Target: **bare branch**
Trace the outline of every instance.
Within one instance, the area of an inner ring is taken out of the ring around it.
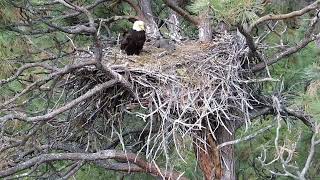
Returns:
[[[241,138],[240,138],[236,140],[225,142],[221,144],[218,145],[217,148],[220,149],[225,146],[237,144],[241,142],[250,140],[254,138],[260,134],[265,132],[267,130],[271,128],[272,127],[274,126],[272,125],[268,125],[268,126],[261,129],[257,131],[256,132],[249,135],[245,137]]]
[[[78,161],[80,162],[76,162],[65,175],[61,178],[58,180],[66,180],[68,179],[76,173],[85,163],[84,161]]]
[[[19,93],[17,94],[12,98],[1,104],[0,105],[0,109],[4,108],[5,107],[15,101],[20,97],[28,92],[29,92],[35,88],[36,87],[38,87],[46,83],[54,78],[61,76],[70,72],[74,70],[82,67],[97,64],[93,61],[87,61],[85,62],[76,64],[65,66],[65,67],[60,69],[53,73],[52,73],[47,77],[43,79],[38,80],[32,83],[26,87]]]
[[[293,110],[289,108],[285,108],[284,111],[289,115],[299,119],[307,126],[313,131],[315,131],[315,123],[316,121],[312,119],[312,117],[304,112],[304,111]]]
[[[176,12],[180,15],[188,20],[195,25],[199,25],[200,22],[199,21],[198,17],[195,17],[191,15],[186,11],[180,7],[175,4],[175,3],[170,0],[164,0],[164,3],[170,8]]]
[[[157,169],[155,164],[146,162],[146,161],[133,153],[125,153],[121,151],[113,150],[105,150],[95,153],[59,153],[43,154],[26,161],[22,163],[18,164],[14,167],[9,168],[5,170],[0,171],[0,177],[6,177],[18,172],[29,168],[37,164],[38,165],[48,162],[52,161],[63,160],[86,161],[91,161],[111,159],[123,160],[128,161],[137,165],[142,168],[147,172],[151,173],[157,176],[161,176],[162,175],[166,178],[171,178],[176,179],[181,175],[175,172],[164,171],[162,170],[160,171]],[[187,178],[181,177],[179,178],[183,180]]]
[[[317,1],[307,6],[300,10],[291,12],[287,14],[272,15],[272,14],[267,15],[260,18],[251,24],[249,28],[248,27],[248,32],[251,32],[254,27],[263,22],[271,20],[281,20],[291,18],[298,16],[301,16],[307,13],[320,7],[320,1],[318,0]]]
[[[112,86],[118,82],[118,80],[112,80],[105,82],[96,86],[83,95],[77,98],[65,105],[59,108],[54,110],[51,112],[47,114],[33,117],[29,117],[25,114],[19,113],[13,113],[10,115],[5,116],[1,118],[0,117],[0,122],[11,119],[17,119],[25,121],[29,121],[33,122],[40,121],[44,121],[49,120],[66,111],[70,109],[79,103],[89,98],[99,92]]]
[[[314,155],[316,151],[316,149],[315,149],[318,144],[320,144],[320,140],[317,141],[316,138],[317,136],[320,132],[320,124],[316,126],[315,131],[311,139],[311,143],[309,153],[304,167],[299,175],[299,177],[301,180],[305,180],[307,178],[305,177],[308,170],[309,170],[314,157]]]
[[[316,34],[318,35],[310,35],[310,37],[306,37],[295,46],[288,48],[282,52],[276,55],[275,56],[275,57],[271,59],[266,62],[261,62],[253,66],[252,69],[253,72],[257,72],[263,70],[265,67],[273,64],[276,63],[283,58],[288,57],[288,56],[297,52],[309,44],[309,43],[314,41],[315,40],[320,38],[320,34]]]
[[[90,5],[83,7],[88,10],[89,10],[93,9],[99,5],[112,0],[96,0],[95,2],[91,3],[90,4]],[[79,15],[82,14],[83,11],[81,11],[79,12],[80,11],[73,13],[66,14],[62,16],[55,17],[54,19],[62,19],[74,17]]]
[[[53,67],[46,63],[31,63],[29,64],[25,64],[18,69],[13,76],[9,77],[10,78],[0,80],[0,85],[2,85],[10,82],[16,79],[17,79],[17,77],[21,75],[24,71],[30,68],[37,67],[43,67],[43,68],[55,71],[59,70],[58,69]]]

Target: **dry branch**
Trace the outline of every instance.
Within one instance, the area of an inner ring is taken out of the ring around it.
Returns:
[[[0,171],[0,177],[6,177],[21,171],[37,165],[37,166],[51,161],[65,160],[82,161],[93,161],[111,159],[123,160],[128,161],[137,165],[141,168],[146,172],[150,173],[157,176],[161,176],[167,179],[178,179],[179,176],[181,180],[186,179],[179,174],[175,172],[171,172],[163,170],[159,170],[155,164],[146,162],[145,160],[133,153],[125,153],[121,151],[113,150],[105,150],[95,153],[59,153],[43,154],[28,160],[22,163],[18,164],[14,167],[9,168],[5,170]]]
[[[198,17],[195,17],[190,14],[186,11],[170,0],[164,0],[164,3],[170,8],[176,12],[180,15],[188,20],[195,25],[199,25],[200,22]]]
[[[18,78],[18,76],[19,76],[26,70],[30,68],[37,67],[42,67],[49,70],[55,71],[58,69],[51,66],[47,63],[31,63],[29,64],[25,64],[18,69],[13,76],[10,77],[6,79],[0,80],[0,86],[4,84],[8,83]]]
[[[3,121],[5,121],[11,119],[18,119],[20,120],[33,122],[40,121],[47,121],[66,111],[87,99],[95,95],[101,91],[110,87],[114,86],[118,81],[116,80],[112,80],[105,82],[96,86],[83,95],[77,98],[65,105],[60,108],[56,109],[51,112],[47,114],[33,117],[29,117],[25,114],[19,113],[13,113],[10,115],[5,116],[2,118],[0,118],[0,122]]]
[[[300,10],[291,12],[287,14],[285,14],[273,15],[271,14],[261,17],[257,20],[251,24],[247,31],[250,32],[251,32],[254,27],[263,22],[271,20],[282,20],[290,18],[295,18],[293,17],[301,16],[311,11],[311,10],[315,10],[315,9],[319,8],[320,2],[319,0],[315,0],[317,1],[307,6]]]
[[[305,37],[298,43],[295,46],[284,49],[283,51],[275,55],[274,56],[274,57],[266,61],[263,57],[263,62],[253,65],[252,69],[252,72],[257,72],[262,70],[270,65],[271,65],[290,55],[291,55],[299,51],[308,45],[309,43],[314,41],[320,38],[320,33],[316,34],[314,32],[315,28],[316,30],[316,25],[319,21],[319,18],[318,13],[311,21],[309,27],[309,28],[305,33]]]
[[[320,38],[320,34],[314,35],[313,34],[308,37],[305,38],[298,43],[297,44],[297,45],[286,49],[282,52],[278,54],[277,54],[271,59],[266,62],[261,62],[255,65],[253,65],[252,70],[253,72],[257,72],[263,70],[265,67],[276,63],[282,59],[299,51],[309,44],[311,42]]]

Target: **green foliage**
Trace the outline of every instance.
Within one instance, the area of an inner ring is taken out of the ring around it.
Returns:
[[[23,88],[24,88],[22,84],[17,81],[12,81],[14,82],[11,82],[7,84],[0,87],[0,100],[2,101],[8,98],[8,97],[12,97],[13,96],[17,93],[23,90]]]
[[[76,179],[81,180],[93,179],[97,180],[112,179],[120,179],[118,178],[114,178],[118,176],[117,173],[110,171],[106,171],[102,168],[97,167],[92,165],[85,165],[87,166],[83,166],[75,175]]]
[[[317,119],[320,124],[320,68],[318,63],[313,63],[305,68],[302,72],[303,76],[302,79],[306,82],[305,89],[304,87],[305,92],[301,92],[299,96],[295,99],[295,103],[305,108],[304,109],[304,110],[313,116],[316,121]]]
[[[254,0],[227,0],[223,1],[217,0],[196,0],[189,6],[189,10],[195,13],[199,13],[205,10],[209,7],[212,9],[214,17],[216,20],[221,21],[221,20],[232,25],[236,25],[238,23],[243,23],[248,21],[251,22],[259,17],[258,16],[257,14],[263,12],[263,8],[260,3]]]
[[[276,159],[274,140],[276,132],[275,128],[273,128],[256,137],[252,140],[248,142],[243,142],[236,145],[237,168],[237,174],[239,175],[239,179],[245,180],[246,179],[267,179],[271,177],[271,173],[265,170],[266,167],[262,167],[260,162],[258,159],[263,153],[264,150],[266,150],[267,157],[266,162],[271,162],[275,157]],[[312,132],[300,122],[290,121],[286,122],[282,121],[282,127],[280,130],[280,134],[279,145],[284,145],[289,148],[295,143],[297,143],[297,147],[294,153],[292,162],[298,162],[298,167],[303,167],[308,155],[309,151],[310,144],[310,140]],[[236,134],[237,138],[243,137],[247,134],[251,134],[264,127],[269,124],[276,124],[272,117],[268,117],[262,120],[264,121],[254,123],[247,133],[242,127]],[[267,167],[273,170],[281,171],[282,167],[282,163],[278,162],[278,161]],[[313,166],[310,171],[310,176],[316,176],[315,170],[316,170]],[[316,153],[316,157],[320,155],[320,153]],[[277,177],[277,179],[281,179],[281,177]]]
[[[205,10],[207,10],[210,3],[210,0],[194,0],[191,5],[187,7],[189,11],[190,10],[192,12],[197,14]],[[217,6],[221,4],[220,1],[217,4]]]
[[[75,174],[77,175],[73,176],[78,180],[86,180],[90,179],[99,180],[108,180],[106,179],[119,180],[123,179],[126,180],[136,180],[140,179],[147,180],[151,180],[156,179],[152,176],[144,173],[124,173],[112,171],[107,171],[104,169],[91,164],[89,164],[84,166]]]
[[[20,18],[19,9],[12,7],[10,3],[8,1],[4,0],[5,1],[0,1],[0,22],[2,25],[6,25],[19,19]]]
[[[198,166],[197,162],[197,158],[196,158],[192,148],[191,145],[188,149],[187,147],[183,152],[182,151],[185,162],[181,159],[175,151],[172,157],[172,163],[178,172],[185,172],[184,176],[189,178],[190,179],[203,179],[201,171]],[[191,142],[190,140],[190,144],[192,144]]]
[[[285,97],[287,104],[296,107],[302,107],[307,113],[312,115],[314,120],[320,122],[320,86],[319,49],[313,42],[306,47],[269,68],[270,69],[272,77],[280,79],[283,82],[277,83],[265,83],[264,88],[264,92],[269,94],[282,89],[282,92]],[[275,133],[274,129],[269,131],[249,142],[241,143],[236,146],[236,151],[238,163],[237,172],[239,179],[265,179],[270,178],[270,173],[265,170],[257,160],[261,152],[261,145],[268,150],[269,157],[272,158],[275,153],[274,144]],[[283,123],[281,131],[281,137],[280,141],[281,145],[285,142],[289,144],[297,141],[297,147],[295,151],[293,162],[297,162],[297,166],[303,167],[308,155],[310,146],[310,140],[312,133],[305,125],[297,120],[289,120],[287,123],[290,129]],[[299,29],[290,29],[282,35],[283,43],[288,45],[288,47],[293,46],[303,38],[308,26],[309,21],[306,21],[299,26]],[[316,153],[313,164],[308,173],[310,179],[315,179],[319,177],[317,170],[319,167],[319,160],[320,153]],[[294,2],[285,7],[281,5],[277,6],[268,6],[267,12],[285,13],[293,9]],[[266,43],[270,46],[280,44],[278,35],[272,34],[266,38]],[[247,133],[253,133],[258,126],[259,130],[263,124],[276,123],[266,118],[261,125],[255,123]],[[268,48],[267,57],[272,57],[282,49],[277,48]],[[283,31],[284,26],[289,24],[283,21],[276,31],[279,32]],[[276,163],[272,168],[278,171],[282,170],[281,163]],[[240,129],[237,133],[237,137],[245,133]],[[285,177],[277,177],[277,179],[288,179]],[[278,87],[283,86],[283,88]]]

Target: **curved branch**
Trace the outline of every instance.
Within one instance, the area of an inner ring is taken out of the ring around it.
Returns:
[[[306,38],[301,41],[295,46],[288,48],[284,51],[276,55],[275,56],[275,57],[270,60],[266,62],[261,62],[257,64],[252,67],[252,72],[257,72],[263,70],[265,67],[276,63],[283,58],[288,57],[288,56],[297,52],[306,46],[311,42],[315,40],[320,38],[320,33],[316,35],[311,35],[310,37]]]
[[[80,145],[73,143],[64,142],[62,143],[56,143],[49,145],[43,145],[39,147],[37,147],[33,149],[23,153],[20,153],[19,159],[16,160],[18,164],[22,158],[23,159],[26,156],[31,154],[32,153],[36,150],[43,150],[47,149],[62,150],[69,153],[86,153],[86,151],[85,150],[80,148]],[[145,172],[143,169],[138,166],[134,164],[123,163],[111,161],[102,160],[98,160],[93,163],[107,170],[121,171],[124,172]]]
[[[10,82],[14,80],[20,75],[27,69],[35,67],[42,67],[46,69],[53,70],[57,70],[57,68],[53,68],[55,67],[49,65],[46,63],[28,63],[30,64],[26,64],[20,67],[13,76],[9,77],[10,78],[0,80],[0,85],[2,85]]]
[[[241,34],[245,37],[246,41],[247,44],[253,56],[255,56],[260,62],[265,61],[258,51],[257,52],[257,48],[252,36],[244,29],[242,25],[238,25],[238,29]]]
[[[198,17],[193,16],[191,15],[186,11],[178,6],[170,0],[164,0],[164,3],[170,8],[186,19],[188,20],[195,25],[199,25],[200,22]]]
[[[315,132],[312,137],[311,139],[311,143],[309,153],[306,161],[304,167],[299,175],[299,178],[302,179],[307,179],[305,178],[306,174],[310,168],[311,165],[313,160],[314,160],[314,155],[316,152],[315,145],[316,147],[319,143],[320,145],[320,140],[316,140],[317,135],[319,134],[320,126],[318,125],[315,130]]]
[[[128,80],[123,77],[122,75],[117,72],[113,70],[112,69],[111,67],[105,64],[100,63],[102,62],[97,62],[97,64],[96,66],[107,74],[109,75],[118,81],[130,94],[134,99],[137,99],[137,95],[136,94],[133,90],[131,85],[129,81],[128,83]]]
[[[307,6],[300,10],[294,11],[287,14],[282,14],[276,15],[270,14],[262,17],[257,20],[251,24],[248,30],[248,32],[251,32],[254,27],[263,22],[271,20],[280,20],[292,18],[294,17],[301,16],[306,13],[307,13],[312,10],[314,10],[320,7],[320,0],[317,0],[317,1]]]
[[[23,91],[16,95],[12,98],[1,104],[0,105],[0,109],[4,108],[5,107],[18,99],[18,98],[34,89],[36,87],[38,87],[42,85],[56,77],[66,74],[74,70],[75,69],[80,68],[82,67],[96,64],[95,61],[85,61],[87,62],[66,66],[58,71],[54,72],[44,79],[38,80],[27,86]],[[8,117],[13,117],[11,116],[5,116]],[[0,118],[0,122],[2,119],[3,118]]]
[[[17,113],[4,116],[5,117],[0,118],[0,122],[3,121],[10,119],[19,119],[21,120],[34,122],[39,121],[44,121],[49,120],[66,111],[70,109],[81,102],[91,97],[97,93],[117,83],[118,81],[119,80],[115,79],[103,83],[96,86],[92,89],[88,91],[88,92],[77,98],[65,105],[59,108],[54,110],[47,114],[33,117],[27,117],[27,115],[25,114],[20,113],[20,114]]]
[[[92,26],[90,22],[90,27],[88,27],[84,25],[80,24],[75,26],[63,27],[48,22],[42,21],[51,28],[56,29],[65,33],[72,34],[94,34],[96,31],[96,29],[93,23],[92,23],[93,25]]]
[[[312,131],[315,131],[315,122],[310,115],[307,114],[303,111],[298,111],[292,110],[288,108],[284,108],[284,110],[288,115],[296,118],[301,120],[305,125],[312,129]]]
[[[312,19],[310,23],[309,28],[305,33],[304,39],[303,39],[298,43],[295,46],[288,48],[281,52],[275,55],[271,60],[267,61],[263,58],[263,62],[261,62],[252,66],[252,72],[257,72],[264,69],[266,66],[271,65],[288,56],[292,54],[297,52],[306,46],[311,42],[316,40],[320,38],[320,33],[316,35],[315,36],[314,31],[316,27],[316,25],[319,21],[319,15],[317,12],[317,15]]]
[[[156,164],[147,162],[144,159],[133,153],[125,153],[121,151],[113,150],[105,150],[95,153],[59,153],[43,154],[28,160],[13,167],[0,171],[0,177],[6,177],[16,173],[23,170],[33,167],[33,166],[52,161],[65,160],[69,160],[80,161],[78,160],[91,161],[113,159],[127,161],[135,164],[141,168],[145,170],[145,172],[150,173],[157,176],[161,176],[167,179],[178,179],[180,176],[180,179],[186,179],[176,172],[172,172],[158,169]]]

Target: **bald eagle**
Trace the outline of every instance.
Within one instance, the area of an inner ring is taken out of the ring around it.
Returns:
[[[132,55],[134,54],[139,55],[142,49],[146,39],[144,22],[142,21],[135,21],[133,25],[133,28],[129,32],[125,34],[122,41],[121,40],[121,45],[120,49],[125,51],[127,54],[128,55]]]

